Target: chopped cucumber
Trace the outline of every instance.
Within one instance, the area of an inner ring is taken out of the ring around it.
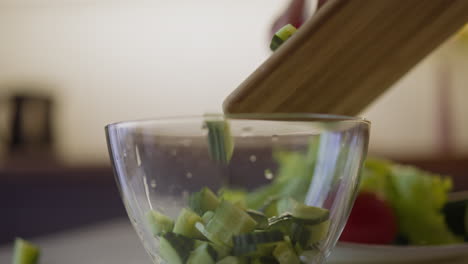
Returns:
[[[293,248],[291,244],[287,242],[279,242],[273,252],[273,255],[280,264],[300,264],[300,260]]]
[[[219,199],[209,188],[204,188],[192,196],[189,201],[190,206],[193,210],[186,208],[182,209],[175,223],[168,217],[156,211],[148,211],[148,219],[154,235],[160,237],[160,248],[161,256],[170,264],[187,264],[204,263],[213,264],[217,263],[226,264],[251,264],[255,263],[292,264],[301,263],[298,256],[305,252],[316,252],[320,242],[327,237],[330,222],[328,210],[304,205],[291,198],[272,199],[265,209],[264,213],[246,208],[235,204],[236,200]],[[268,218],[268,213],[273,216]]]
[[[292,212],[293,217],[300,219],[305,223],[311,225],[313,225],[321,223],[327,221],[329,218],[329,211],[325,209],[317,207],[309,206],[303,204],[297,203]]]
[[[208,234],[207,238],[211,240],[215,243],[220,243],[223,245],[232,246],[232,236],[246,233],[250,232],[254,230],[257,224],[257,222],[243,210],[238,207],[227,201],[222,201],[218,208],[215,210],[215,214],[211,220],[207,224],[204,231]]]
[[[264,213],[254,210],[249,209],[245,211],[257,222],[257,229],[267,229],[268,227],[268,219]]]
[[[267,201],[264,205],[260,210],[261,211],[268,217],[274,217],[279,215],[278,210],[278,203],[279,199],[277,198],[271,198],[267,200]]]
[[[273,257],[267,256],[261,256],[263,257],[258,257],[253,259],[250,263],[253,264],[276,264],[280,263]]]
[[[200,190],[200,191],[193,194],[192,195],[189,200],[189,207],[195,212],[201,216],[206,212],[209,211],[214,211],[218,206],[220,202],[218,198],[209,188],[205,187],[204,188]]]
[[[233,237],[233,254],[237,256],[247,255],[257,251],[257,245],[264,244],[281,241],[283,240],[283,233],[277,230],[267,231],[255,232],[246,234],[238,235]]]
[[[309,206],[303,204],[298,202],[292,198],[288,197],[289,198],[284,198],[279,200],[277,204],[277,211],[279,215],[286,214],[290,214],[294,217],[301,220],[303,222],[311,225],[318,224],[325,221],[329,219],[329,211],[325,209],[317,207]]]
[[[248,260],[244,258],[236,257],[232,256],[228,256],[224,258],[217,262],[215,263],[218,264],[247,264],[248,262]]]
[[[211,264],[215,264],[216,260],[218,256],[217,252],[209,243],[205,242],[199,245],[196,249],[191,252],[189,257],[187,261],[187,264],[197,264],[202,263]]]
[[[166,232],[161,236],[160,243],[160,254],[168,263],[173,264],[185,264],[194,246],[194,240],[182,235],[171,232]]]
[[[168,232],[173,230],[174,225],[174,221],[165,215],[162,214],[154,210],[150,210],[147,214],[148,223],[149,223],[152,232],[154,236],[157,236],[165,232]]]
[[[328,220],[316,225],[312,225],[307,227],[310,233],[310,237],[308,242],[310,246],[311,245],[317,243],[325,239],[327,236],[329,230],[330,224],[330,220]]]
[[[209,151],[211,156],[214,160],[225,164],[229,163],[233,153],[234,145],[233,139],[231,135],[228,121],[217,117],[212,120],[206,120],[205,125],[208,129],[208,135]]]
[[[208,211],[204,213],[202,217],[202,220],[204,224],[206,224],[213,218],[214,214],[214,212],[212,211]]]
[[[202,234],[196,229],[195,225],[197,222],[201,222],[203,221],[201,217],[191,210],[186,208],[185,208],[181,210],[181,211],[174,226],[174,230],[173,231],[174,233],[179,234],[195,239],[202,239],[204,238]]]
[[[39,248],[29,242],[19,238],[15,239],[14,249],[13,264],[35,264],[38,262],[39,256]]]
[[[287,25],[283,27],[278,31],[276,33],[273,37],[270,45],[270,49],[273,51],[274,51],[278,48],[296,32],[297,30],[295,27],[290,24],[287,24]]]

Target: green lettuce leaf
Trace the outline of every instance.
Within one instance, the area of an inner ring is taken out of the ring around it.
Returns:
[[[410,244],[421,245],[432,245],[449,244],[462,242],[462,240],[454,235],[450,230],[441,211],[447,200],[447,195],[453,186],[450,178],[423,171],[414,167],[399,165],[386,161],[374,159],[367,159],[364,169],[361,186],[361,190],[370,191],[374,192],[390,203],[398,219],[399,229],[400,233],[410,241]]]

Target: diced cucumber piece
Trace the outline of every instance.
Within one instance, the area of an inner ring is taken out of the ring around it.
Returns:
[[[249,209],[245,211],[257,222],[257,229],[267,229],[268,227],[268,219],[266,216],[266,215],[259,211]]]
[[[325,221],[329,219],[329,210],[317,207],[309,206],[298,202],[292,198],[288,197],[289,198],[284,198],[279,200],[277,204],[277,210],[279,215],[286,214],[291,214],[295,218],[299,219],[304,223],[312,225],[320,223]]]
[[[267,200],[267,201],[264,205],[260,210],[268,217],[274,217],[279,215],[278,210],[278,203],[279,199],[277,198],[271,198]]]
[[[287,242],[279,242],[273,252],[273,255],[280,264],[300,264],[300,260],[293,248],[291,244]]]
[[[15,241],[14,247],[13,264],[34,264],[38,263],[39,255],[39,251],[38,247],[32,244],[31,243],[19,238],[18,237]]]
[[[257,224],[258,223],[243,210],[229,202],[224,200],[215,211],[215,213],[211,220],[203,227],[203,225],[197,225],[198,230],[201,230],[204,235],[209,239],[215,243],[227,246],[232,246],[232,236],[250,232],[254,230]]]
[[[236,257],[232,256],[228,256],[224,258],[217,262],[215,263],[218,264],[247,264],[248,262],[249,261],[245,258]]]
[[[183,209],[182,209],[175,223],[173,232],[177,234],[180,234],[190,238],[196,239],[200,239],[204,238],[202,234],[195,228],[195,224],[203,221],[201,217],[191,210],[186,208],[185,208]]]
[[[257,257],[253,259],[250,263],[253,264],[277,264],[279,263],[274,257],[270,256],[263,256],[261,257]]]
[[[282,232],[277,230],[273,230],[271,231],[263,231],[233,236],[233,255],[238,256],[248,255],[257,251],[257,246],[261,244],[265,244],[275,242],[282,241],[284,236]]]
[[[327,221],[329,218],[329,210],[317,207],[309,206],[299,203],[298,203],[295,208],[294,208],[292,213],[293,217],[300,219],[305,223],[311,225],[313,225],[321,223]]]
[[[154,210],[150,210],[147,214],[147,219],[153,235],[156,236],[160,235],[164,232],[168,232],[173,230],[174,225],[174,221],[167,216],[160,213]]]
[[[191,252],[194,247],[194,240],[182,235],[171,232],[166,232],[161,236],[160,241],[160,248],[159,248],[161,256],[170,264],[185,264]]]
[[[208,137],[209,151],[211,156],[214,160],[225,164],[229,163],[233,153],[234,146],[234,142],[230,132],[230,129],[228,121],[218,117],[211,117],[212,120],[206,120],[205,125],[208,129]]]
[[[292,225],[295,221],[294,217],[288,214],[285,214],[285,215],[274,217],[268,219],[269,223],[269,229],[272,230],[278,230],[289,236],[291,235]]]
[[[312,245],[319,242],[323,240],[327,237],[330,225],[330,219],[319,224],[313,225],[307,227],[310,233],[310,237],[308,242],[310,246],[311,245]]]
[[[209,188],[205,187],[200,190],[200,191],[193,194],[192,195],[189,200],[189,207],[195,212],[199,215],[202,216],[205,212],[209,211],[213,211],[217,208],[220,203],[219,199],[218,198]]]
[[[208,211],[204,213],[202,217],[202,220],[204,224],[206,224],[211,220],[214,215],[214,212],[212,211]]]
[[[201,264],[199,263],[213,264],[215,263],[218,256],[217,251],[207,242],[206,242],[199,244],[197,248],[191,252],[189,257],[187,261],[187,264]]]
[[[295,27],[290,24],[287,25],[283,27],[278,31],[276,33],[273,37],[270,45],[270,49],[273,51],[274,51],[278,48],[296,32],[297,30]]]

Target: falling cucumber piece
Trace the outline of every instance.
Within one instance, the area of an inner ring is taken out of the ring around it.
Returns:
[[[196,229],[195,224],[198,222],[203,222],[202,218],[190,209],[185,208],[181,210],[181,211],[174,226],[173,232],[177,234],[180,234],[190,238],[197,239],[202,239],[204,238],[202,234]]]
[[[270,49],[273,51],[274,51],[278,48],[296,32],[297,30],[295,27],[290,24],[287,24],[287,25],[278,30],[273,37],[270,45]]]
[[[280,264],[300,264],[300,260],[290,243],[285,241],[285,242],[279,242],[273,252],[273,255]]]
[[[39,251],[38,247],[32,244],[31,243],[19,238],[15,239],[14,248],[13,264],[34,264],[38,263],[39,255]]]
[[[213,120],[206,120],[205,125],[208,130],[208,136],[209,152],[213,160],[217,161],[224,164],[228,164],[232,156],[234,147],[234,142],[230,132],[230,127],[228,121],[224,119],[220,118],[216,116],[210,117],[208,114],[206,117],[207,119],[211,118]]]
[[[189,200],[189,207],[195,212],[199,215],[202,216],[205,212],[210,211],[214,211],[218,206],[220,202],[218,198],[209,188],[205,187],[200,190],[200,191],[193,194],[192,195]]]
[[[172,219],[167,216],[160,213],[154,210],[150,210],[147,214],[147,219],[151,229],[152,234],[155,236],[161,235],[162,233],[172,231],[174,226],[174,222]]]
[[[196,249],[191,252],[189,257],[187,261],[187,264],[201,264],[199,263],[208,264],[215,264],[216,259],[218,258],[218,253],[209,243],[205,242],[199,245]]]

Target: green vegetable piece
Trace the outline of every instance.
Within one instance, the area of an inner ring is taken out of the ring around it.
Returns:
[[[40,252],[38,247],[20,238],[15,239],[14,249],[13,264],[34,264],[38,263],[39,256]]]
[[[257,222],[257,229],[267,229],[269,225],[268,223],[268,219],[264,213],[254,210],[249,209],[245,211]]]
[[[273,252],[273,254],[277,261],[281,264],[300,264],[300,260],[298,256],[296,254],[291,244],[287,242],[279,242]]]
[[[307,226],[308,231],[309,229],[310,234],[309,241],[308,240],[309,245],[312,245],[319,242],[323,240],[327,237],[330,225],[330,220],[327,220],[323,222],[315,225]]]
[[[274,51],[278,48],[296,32],[297,30],[295,27],[290,24],[287,25],[283,27],[278,31],[276,33],[273,37],[270,45],[270,49],[273,51]]]
[[[213,218],[214,214],[214,212],[212,211],[208,211],[204,213],[202,217],[202,220],[204,224],[206,224]]]
[[[307,224],[314,225],[325,221],[329,219],[329,210],[321,208],[310,206],[300,203],[296,201],[292,198],[288,197],[289,198],[284,198],[278,201],[278,206],[277,210],[279,214],[290,214],[294,217]]]
[[[261,211],[268,217],[274,217],[279,215],[278,212],[277,207],[278,209],[278,202],[279,200],[280,199],[271,197],[272,198],[268,199],[264,205],[260,210]]]
[[[200,191],[193,194],[191,196],[189,200],[189,207],[195,212],[199,215],[202,216],[205,212],[210,211],[214,211],[218,206],[220,202],[218,198],[209,188],[205,187],[200,190]]]
[[[228,256],[224,258],[216,263],[217,264],[247,264],[248,262],[249,261],[245,258],[236,257],[232,256]]]
[[[202,234],[195,228],[195,224],[198,222],[202,222],[203,221],[201,217],[191,210],[186,208],[185,208],[181,210],[181,211],[174,226],[174,230],[173,231],[174,233],[183,235],[190,238],[197,239],[202,239],[204,238]]]
[[[168,232],[173,230],[174,225],[174,221],[167,216],[160,213],[154,210],[150,210],[147,214],[147,218],[151,231],[154,236],[158,236],[165,232]]]
[[[218,253],[209,243],[205,242],[197,246],[196,249],[191,252],[189,257],[187,261],[187,264],[198,264],[202,263],[211,264],[215,264],[217,257],[218,259]]]
[[[263,256],[255,258],[249,263],[254,264],[277,264],[279,263],[274,257],[270,256]]]
[[[160,248],[159,248],[161,256],[170,264],[185,264],[189,257],[190,253],[194,247],[195,241],[185,236],[171,232],[166,232],[161,236],[160,243]]]
[[[210,117],[213,120],[206,120],[205,125],[208,130],[208,134],[209,152],[213,160],[220,162],[224,164],[228,164],[232,156],[234,148],[234,141],[231,135],[228,121],[223,119],[216,116]],[[210,116],[206,114],[206,119]]]
[[[270,231],[263,231],[233,236],[233,255],[238,256],[242,256],[250,254],[257,251],[257,246],[261,244],[266,244],[274,242],[282,241],[284,236],[283,237],[283,233],[277,230]]]
[[[232,246],[232,236],[250,232],[254,230],[257,225],[257,222],[243,210],[227,201],[222,201],[218,208],[215,210],[215,214],[205,227],[202,225],[197,225],[197,229],[201,231],[205,236],[213,242],[219,244],[226,246]]]
[[[297,220],[293,219],[295,218],[288,214],[284,214],[286,215],[281,215],[283,216],[269,218],[269,230],[277,230],[281,231],[284,235],[292,236],[292,226]]]

